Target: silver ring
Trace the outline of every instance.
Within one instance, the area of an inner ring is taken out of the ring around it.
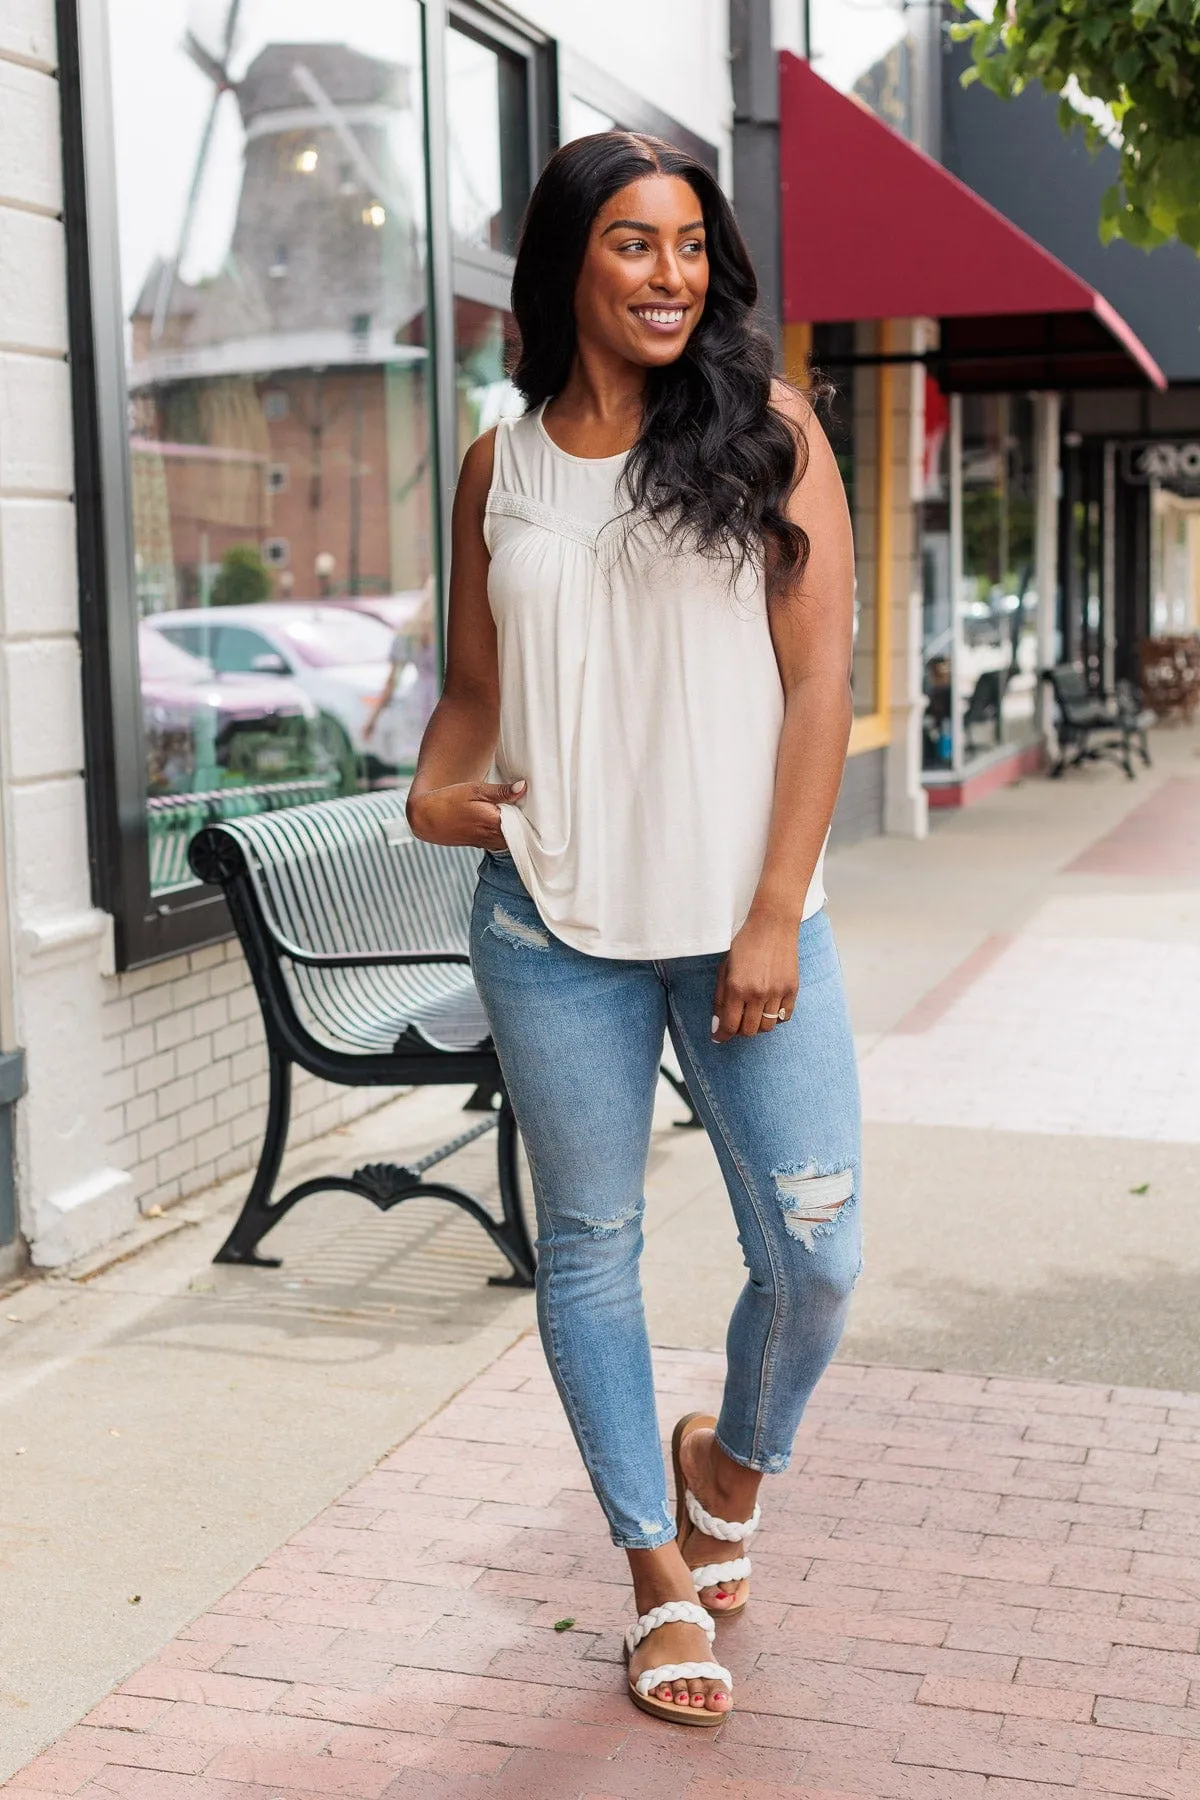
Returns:
[[[761,1017],[765,1019],[771,1019],[782,1022],[786,1020],[787,1016],[786,1011],[780,1011],[775,1013],[767,1012],[762,1013]]]

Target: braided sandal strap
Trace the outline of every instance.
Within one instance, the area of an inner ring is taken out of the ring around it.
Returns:
[[[711,1586],[739,1581],[749,1577],[752,1569],[751,1559],[745,1557],[723,1563],[703,1565],[690,1571],[698,1591]]]
[[[690,1662],[665,1665],[645,1671],[639,1676],[634,1684],[637,1692],[644,1698],[656,1687],[680,1679],[697,1679],[716,1680],[722,1682],[728,1692],[732,1694],[732,1678],[728,1670],[714,1662]]]
[[[685,1493],[685,1504],[688,1515],[694,1527],[706,1535],[721,1541],[738,1542],[748,1539],[759,1526],[761,1518],[761,1506],[756,1504],[751,1519],[744,1522],[732,1522],[721,1519],[707,1512],[691,1490],[687,1489]]]
[[[715,1637],[715,1624],[706,1610],[693,1601],[671,1601],[655,1607],[639,1617],[626,1634],[626,1650],[631,1655],[646,1637],[662,1626],[671,1623],[685,1623],[693,1625],[704,1631],[710,1645]]]

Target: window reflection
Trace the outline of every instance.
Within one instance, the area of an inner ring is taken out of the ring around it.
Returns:
[[[951,556],[949,403],[931,376],[926,378],[923,549],[924,599],[924,768],[944,772],[996,751],[1002,744],[1029,741],[1034,733],[1038,670],[1037,595],[1034,583],[1036,512],[1034,406],[1027,395],[963,395],[960,400],[962,423],[962,569],[956,592]]]
[[[473,439],[505,417],[521,413],[522,403],[507,374],[517,339],[507,302],[520,223],[531,189],[530,125],[531,61],[516,50],[456,27],[447,32],[447,97],[450,218],[454,242],[456,443],[460,462]]]
[[[964,395],[963,400],[963,579],[960,603],[962,634],[960,681],[965,755],[970,756],[1010,738],[1032,733],[1037,681],[1036,593],[1034,586],[1035,548],[1034,408],[1028,395]]]
[[[529,66],[525,56],[453,27],[446,36],[449,187],[451,229],[457,244],[513,256],[522,212],[530,190]]]
[[[914,62],[917,55],[909,9],[899,0],[864,5],[861,0],[810,0],[808,15],[812,65],[817,73],[843,93],[852,93],[894,129],[911,138],[919,138],[914,103]]]
[[[617,129],[617,122],[615,118],[574,93],[569,93],[566,100],[561,137],[562,142],[569,142],[581,137]]]
[[[458,409],[458,440],[460,461],[473,439],[496,424],[501,418],[520,416],[524,404],[508,375],[516,344],[516,323],[509,312],[459,297],[456,301],[456,386]]]
[[[431,579],[433,544],[421,9],[416,0],[342,0],[110,0],[120,255],[125,298],[136,601],[140,617],[152,880],[156,892],[186,882],[185,841],[208,818],[311,799],[393,778],[413,754],[438,683]]]

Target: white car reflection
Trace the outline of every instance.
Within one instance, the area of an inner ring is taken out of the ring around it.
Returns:
[[[393,633],[383,621],[356,610],[318,603],[266,601],[247,605],[169,611],[154,616],[146,622],[169,641],[211,663],[218,674],[241,673],[292,678],[313,701],[319,713],[327,745],[346,773],[345,788],[353,787],[354,770],[363,766],[368,776],[390,771],[362,735],[389,675]]]
[[[260,783],[306,776],[325,766],[317,737],[317,709],[298,683],[264,674],[217,674],[210,662],[189,653],[143,622],[139,627],[139,664],[149,795],[183,794],[232,782]]]

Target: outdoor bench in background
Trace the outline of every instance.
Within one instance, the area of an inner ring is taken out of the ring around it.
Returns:
[[[1051,685],[1057,709],[1058,758],[1050,770],[1052,778],[1061,777],[1066,769],[1086,761],[1109,759],[1117,762],[1131,780],[1136,777],[1132,758],[1135,747],[1147,768],[1151,763],[1146,730],[1154,715],[1144,710],[1137,690],[1128,683],[1119,683],[1116,693],[1106,694],[1090,689],[1083,671],[1073,664],[1061,664],[1044,672],[1044,679]]]
[[[403,794],[394,789],[209,824],[192,839],[188,858],[197,877],[222,888],[254,982],[266,1036],[269,1070],[268,1118],[260,1160],[241,1213],[215,1261],[278,1266],[257,1251],[260,1241],[299,1200],[330,1188],[361,1195],[383,1210],[416,1196],[440,1198],[462,1207],[485,1231],[510,1264],[511,1275],[491,1279],[520,1287],[532,1284],[536,1258],[522,1208],[517,1129],[468,961],[468,929],[480,850],[432,845],[413,839],[406,826]],[[272,1200],[287,1139],[293,1064],[335,1084],[392,1087],[470,1083],[475,1090],[466,1108],[486,1114],[453,1140],[409,1164],[374,1163],[345,1174],[311,1178]],[[498,1131],[499,1220],[478,1198],[451,1184],[425,1179],[428,1171],[493,1127]],[[687,1125],[700,1125],[681,1078],[665,1067],[661,1072],[688,1106]]]

